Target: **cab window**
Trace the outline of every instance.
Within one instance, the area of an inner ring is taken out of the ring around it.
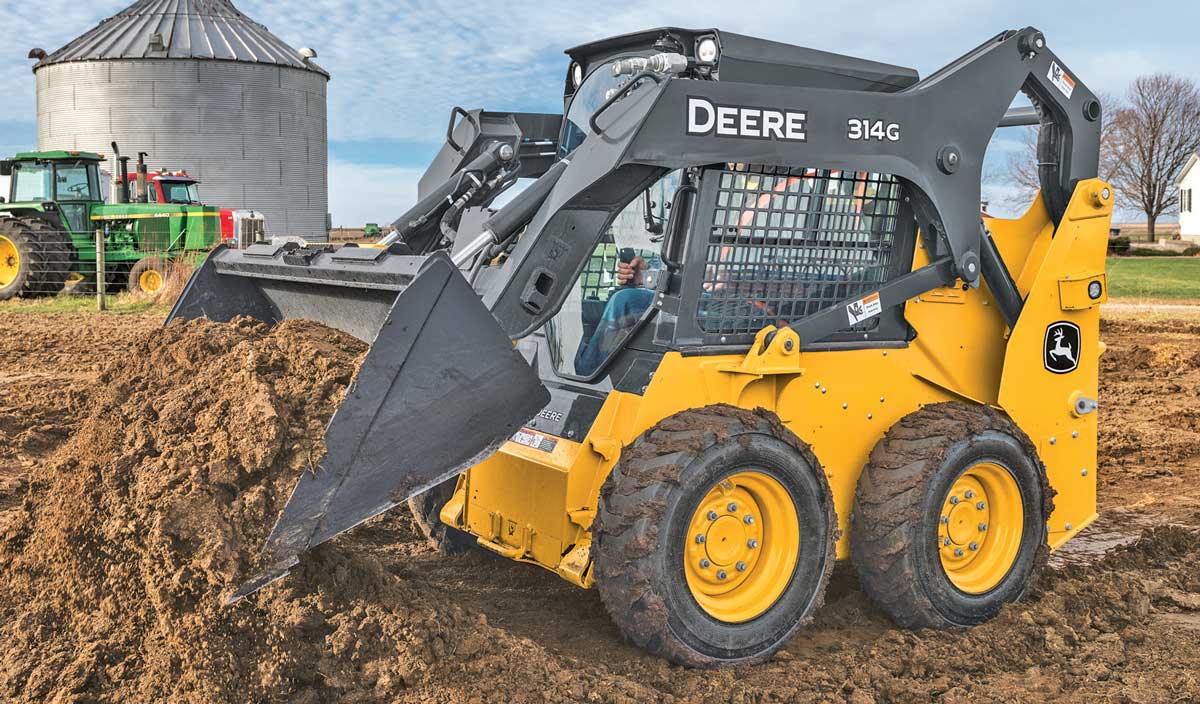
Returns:
[[[49,164],[42,164],[31,162],[14,164],[13,177],[14,182],[13,191],[13,199],[17,202],[38,202],[52,200],[51,182],[53,170]]]
[[[574,378],[591,378],[598,374],[652,308],[654,292],[650,284],[662,267],[661,245],[670,202],[679,183],[679,173],[673,171],[636,198],[619,213],[594,249],[558,313],[547,323],[546,332],[555,369],[559,375]],[[634,270],[632,279],[623,282],[618,279],[618,265],[625,260]]]
[[[76,164],[74,165],[58,165],[55,170],[56,199],[60,201],[86,201],[99,200],[94,175],[95,168],[84,164]]]

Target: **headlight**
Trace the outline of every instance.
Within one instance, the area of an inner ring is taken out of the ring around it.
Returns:
[[[712,36],[708,36],[701,39],[697,42],[696,53],[697,59],[703,63],[715,63],[719,56],[719,49],[716,38]]]
[[[577,63],[573,63],[570,70],[571,81],[575,89],[578,89],[581,85],[583,81],[583,70],[581,65]]]

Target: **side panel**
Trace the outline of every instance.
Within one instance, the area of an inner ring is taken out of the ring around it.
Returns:
[[[1052,549],[1062,545],[1096,518],[1097,411],[1085,412],[1076,404],[1082,399],[1098,399],[1098,365],[1103,346],[1099,338],[1100,303],[1107,299],[1104,266],[1113,199],[1111,187],[1098,180],[1081,181],[1033,281],[1022,315],[1012,332],[1000,386],[999,403],[1032,438],[1046,465],[1050,482],[1057,493],[1050,523],[1050,542]],[[1065,333],[1062,339],[1055,338],[1061,328]],[[1078,336],[1073,339],[1070,328],[1074,327]]]

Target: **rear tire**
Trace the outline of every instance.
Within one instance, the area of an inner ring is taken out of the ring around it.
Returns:
[[[37,218],[13,218],[0,218],[0,301],[18,297],[27,298],[57,295],[65,286],[74,254],[74,246],[68,234]]]
[[[477,544],[475,537],[463,531],[447,525],[440,520],[441,509],[452,497],[457,484],[457,478],[452,478],[407,501],[409,509],[422,534],[433,549],[444,555],[451,556],[464,554],[473,549]]]
[[[658,423],[623,450],[620,460],[603,485],[593,531],[594,576],[603,603],[622,632],[638,646],[678,664],[697,667],[728,666],[766,661],[819,609],[835,561],[836,517],[827,479],[810,449],[768,412],[720,405],[681,412]]]
[[[877,444],[858,483],[851,533],[851,556],[865,593],[902,628],[944,628],[973,626],[993,618],[1004,604],[1020,599],[1048,558],[1047,524],[1053,505],[1044,467],[1028,437],[1007,417],[989,407],[945,402],[925,407],[899,420]]]

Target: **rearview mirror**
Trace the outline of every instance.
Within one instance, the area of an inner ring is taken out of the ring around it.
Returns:
[[[0,160],[0,176],[12,176],[13,167],[13,162],[9,160]]]

